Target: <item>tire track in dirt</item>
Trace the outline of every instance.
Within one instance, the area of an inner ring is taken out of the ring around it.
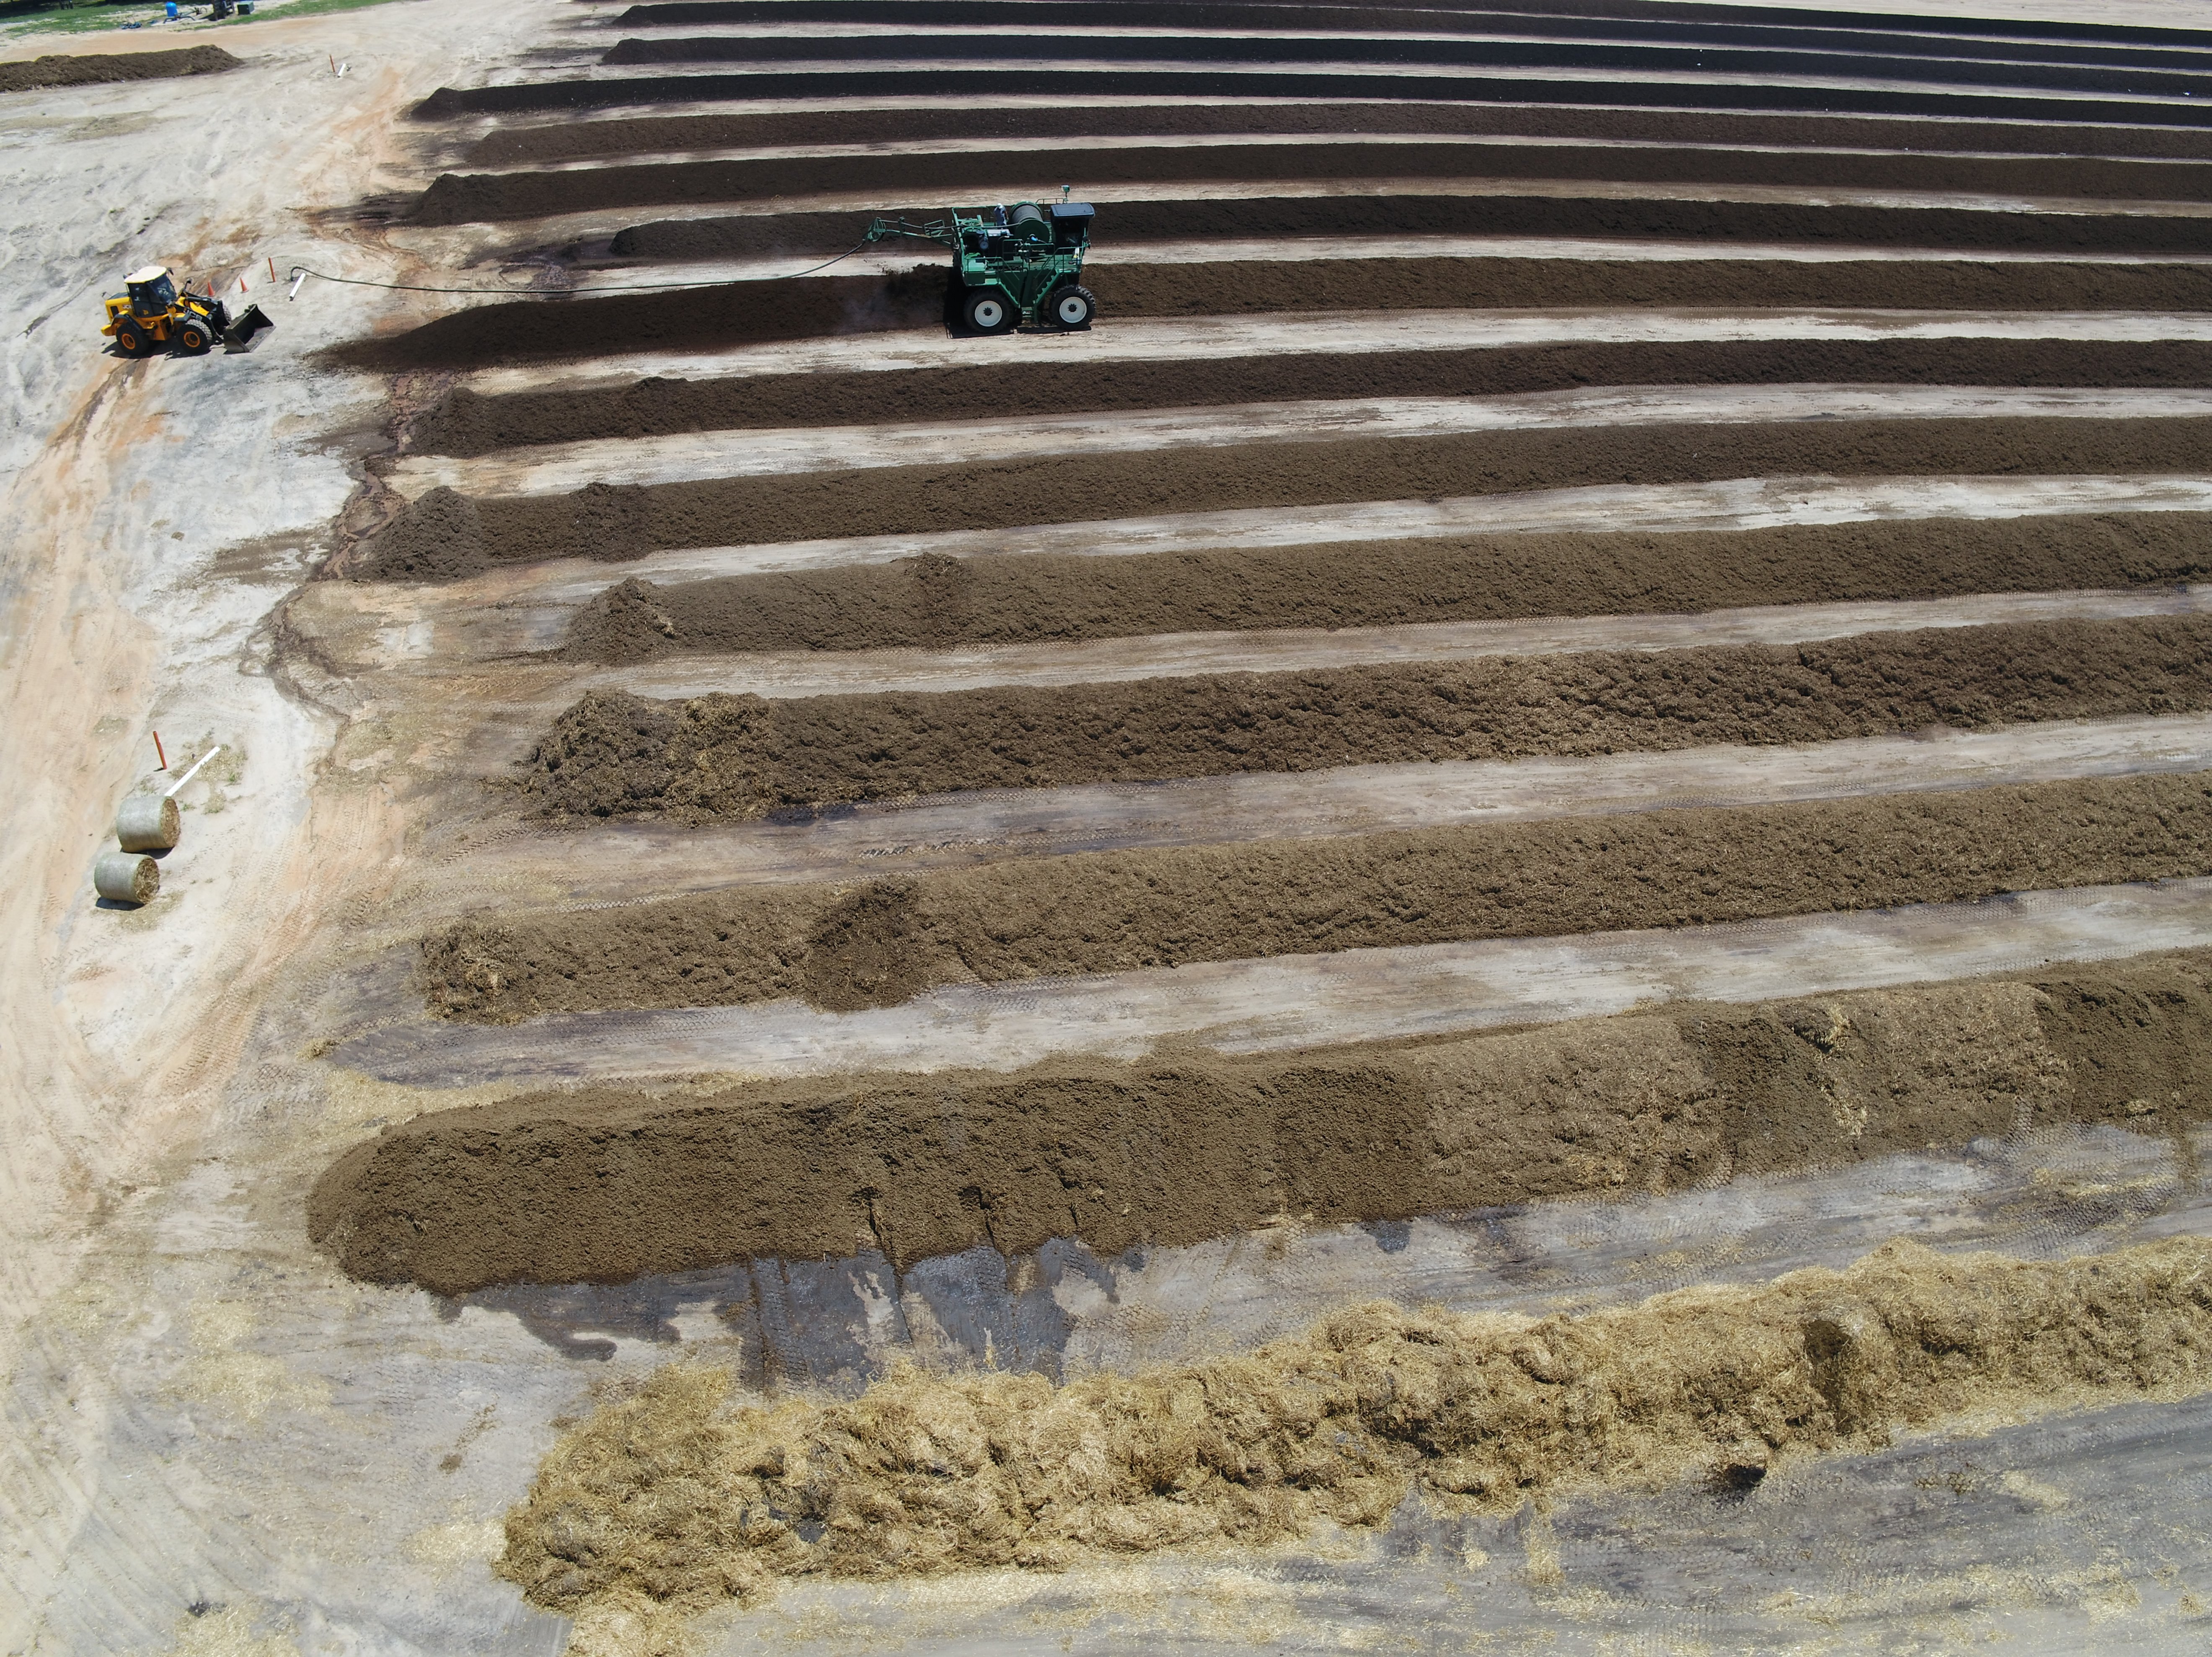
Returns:
[[[448,580],[504,564],[571,557],[623,561],[663,548],[758,544],[869,533],[915,533],[1104,519],[1136,513],[1317,506],[1344,501],[1474,495],[1586,485],[1639,484],[1761,476],[2189,472],[2201,469],[2212,418],[2096,419],[2060,417],[1789,421],[1784,422],[1488,431],[1443,437],[1305,440],[932,466],[878,466],[850,471],[750,476],[643,486],[594,484],[570,495],[477,501],[442,488],[429,490],[351,555],[349,574],[363,580]]]

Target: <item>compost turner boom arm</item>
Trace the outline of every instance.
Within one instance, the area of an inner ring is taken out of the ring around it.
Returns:
[[[933,221],[925,224],[914,224],[902,218],[894,220],[878,217],[872,221],[864,238],[864,246],[895,237],[902,237],[931,241],[950,248],[957,246],[957,232],[956,224],[950,221]]]

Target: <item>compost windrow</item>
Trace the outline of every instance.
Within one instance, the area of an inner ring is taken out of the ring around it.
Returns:
[[[1841,308],[1904,310],[2200,312],[2212,310],[2212,264],[2062,261],[1700,259],[1678,260],[1422,257],[1149,264],[1134,258],[1092,259],[1084,279],[1100,296],[1102,319],[1337,311],[1662,307],[1698,310]],[[331,347],[333,361],[363,371],[462,370],[649,351],[697,352],[751,343],[945,325],[949,272],[945,265],[921,265],[892,275],[714,283],[677,290],[494,303],[464,310],[398,334]]]
[[[1106,25],[1119,29],[1208,30],[1226,33],[1315,33],[1478,37],[1524,35],[1528,17],[1504,6],[1423,9],[1359,4],[1327,7],[1237,3],[1165,4],[1129,0],[676,0],[631,6],[612,21],[616,27],[677,27],[763,22],[895,23],[914,29],[936,26],[1048,27]],[[1642,10],[1614,5],[1590,11],[1551,4],[1541,12],[1545,39],[1805,46],[1818,50],[1878,51],[1926,58],[1978,57],[1986,60],[2196,68],[2202,63],[2190,49],[2212,46],[2212,34],[2200,30],[2145,29],[2125,26],[2020,29],[2016,24],[1853,18],[1851,27],[1834,27],[1836,20],[1771,8],[1732,8],[1686,19],[1656,7]]]
[[[1638,815],[1461,826],[1330,839],[1121,851],[999,863],[864,886],[727,888],[666,901],[456,921],[424,938],[419,971],[428,1009],[466,1022],[508,1023],[562,1011],[727,1005],[799,997],[833,1011],[896,1005],[934,985],[1076,976],[1294,954],[1723,923],[1784,915],[1975,900],[2004,892],[2199,877],[2212,871],[2212,776],[2163,774],[1765,806],[1668,809]]]
[[[1653,1194],[1739,1176],[1828,1167],[2073,1123],[2106,1123],[2157,1136],[2185,1134],[2212,1116],[2212,953],[2185,953],[1978,982],[1853,992],[1739,1006],[1689,1005],[1509,1034],[1289,1052],[1243,1059],[1195,1053],[1133,1062],[1061,1060],[1013,1074],[975,1071],[832,1077],[666,1093],[602,1085],[415,1116],[351,1150],[322,1176],[307,1203],[310,1234],[353,1275],[458,1294],[504,1282],[610,1282],[744,1259],[843,1257],[866,1236],[899,1267],[985,1244],[1017,1255],[1058,1237],[1078,1238],[1103,1258],[1133,1247],[1189,1244],[1290,1214],[1334,1224],[1518,1204],[1591,1192]]]
[[[957,361],[915,369],[779,373],[694,380],[658,377],[624,384],[487,395],[458,385],[407,427],[408,451],[472,456],[518,446],[594,440],[658,437],[693,431],[854,426],[1287,402],[1525,394],[1603,385],[1852,384],[2088,388],[2212,386],[2212,342],[1962,337],[1696,340],[1417,350],[1341,351],[1072,361]]]
[[[2106,419],[2033,416],[1883,421],[1850,419],[1488,431],[1439,437],[1304,440],[690,481],[649,485],[592,484],[568,495],[476,499],[440,485],[404,508],[384,530],[349,553],[343,568],[355,579],[440,581],[522,561],[568,558],[624,561],[659,549],[1092,521],[1174,513],[1454,497],[1596,485],[1651,485],[1754,476],[2197,473],[2212,439],[2212,417]]]
[[[678,702],[596,691],[562,713],[526,763],[522,786],[548,818],[664,815],[690,822],[735,820],[954,791],[1133,783],[1360,764],[1512,760],[1730,744],[1805,744],[1923,729],[2192,712],[2212,708],[2212,616],[2021,623],[1868,634],[1791,646],[1736,646],[1176,677],[1083,684],[849,694],[774,699],[718,693]]]
[[[1632,74],[1589,80],[1421,75],[1381,70],[1354,74],[1254,70],[1073,69],[1030,64],[1018,67],[890,69],[793,72],[774,70],[557,80],[465,88],[441,88],[410,110],[416,120],[449,120],[528,112],[724,102],[965,100],[985,105],[1034,97],[1199,100],[1407,100],[1447,104],[1589,106],[1609,108],[1936,118],[1948,121],[2212,128],[2212,110],[2177,101],[1821,85],[1638,79]]]
[[[1824,148],[2083,158],[2212,160],[2212,134],[2172,129],[1857,118],[1629,109],[1353,102],[1332,104],[1231,101],[1200,104],[930,106],[754,112],[625,118],[496,128],[467,151],[467,164],[482,167],[713,149],[988,139],[1025,140],[1134,137],[1405,135],[1535,137],[1602,142],[1773,149]],[[2139,168],[2112,172],[2109,183],[2085,193],[2114,197]]]
[[[1516,533],[1101,557],[1046,553],[959,560],[930,554],[895,561],[659,584],[630,577],[612,586],[576,613],[561,653],[570,660],[616,665],[689,652],[927,649],[1079,640],[1152,634],[1386,626],[1538,616],[1692,612],[1772,604],[1926,599],[1978,593],[2119,588],[2212,580],[2212,514],[2152,512],[1979,519],[1911,519],[1720,531]]]
[[[47,55],[31,60],[0,64],[0,94],[63,87],[143,81],[223,72],[240,66],[241,60],[216,46],[203,46],[158,52],[71,56]]]
[[[995,149],[658,161],[553,171],[441,174],[416,204],[414,222],[439,226],[596,210],[872,192],[888,202],[918,194],[938,201],[1079,177],[1085,189],[1182,183],[1522,179],[1655,185],[1947,191],[2012,196],[2199,201],[2212,186],[2203,165],[2041,157],[2002,158],[1454,143],[1304,143]],[[2051,216],[1995,210],[1650,200],[1499,195],[1469,196],[1457,215],[1417,197],[1394,234],[1716,235],[1751,240],[2176,252],[2203,251],[2202,219],[2087,213]],[[1115,204],[1109,226],[1115,236],[1188,240],[1198,222],[1207,234],[1385,234],[1405,195],[1369,195],[1366,214],[1318,219],[1309,231],[1249,228],[1273,219],[1190,201]]]
[[[1374,183],[1383,173],[1354,173],[1372,188],[1320,195],[1254,195],[1233,202],[1204,197],[1099,203],[1097,236],[1103,258],[1142,258],[1149,242],[1192,246],[1192,225],[1203,222],[1205,241],[1266,241],[1269,239],[1365,239],[1344,252],[1383,252],[1403,237],[1527,237],[1574,241],[1738,241],[1761,246],[1820,246],[2039,254],[2140,254],[2143,257],[2202,257],[2212,246],[2211,219],[2133,212],[2010,212],[1992,208],[1917,208],[1579,195],[1403,195]],[[607,248],[617,258],[780,258],[846,252],[866,230],[872,213],[848,209],[660,219],[617,230]],[[979,177],[944,181],[945,197],[891,207],[901,195],[880,196],[884,214],[919,220],[941,216],[946,198],[983,185],[1042,191],[1040,170],[967,168],[967,157],[915,157],[916,171],[945,161]],[[576,206],[568,179],[592,179],[596,173],[545,173],[489,179],[481,195],[495,207],[510,179],[544,179],[544,184],[520,184],[514,197],[532,212],[568,212]],[[1262,174],[1268,182],[1303,176],[1299,150],[1271,150],[1286,160]],[[469,217],[472,190],[460,184],[441,198],[454,217]],[[607,185],[611,206],[632,207],[687,197],[621,194]],[[1422,159],[1445,176],[1459,175],[1436,145]],[[1093,150],[1121,171],[1133,150]],[[1178,162],[1188,178],[1204,179],[1206,160]],[[788,164],[763,161],[770,189]],[[1213,150],[1152,150],[1152,154],[1208,158]],[[1592,161],[1589,177],[1620,177],[1620,171]],[[708,192],[701,201],[738,201],[737,192]],[[2034,173],[2057,164],[2023,161]],[[472,217],[523,217],[488,210]],[[1517,158],[1542,153],[1516,145]]]
[[[1325,74],[1354,57],[1362,64],[1406,73],[1444,67],[1639,74],[1719,75],[1755,82],[1772,78],[1876,79],[1952,93],[1969,88],[2002,96],[2063,92],[2145,100],[2194,97],[2207,82],[2201,53],[2176,54],[2168,67],[2106,63],[1992,62],[1966,53],[1938,59],[1867,48],[1881,37],[1851,32],[1844,51],[1694,44],[1668,30],[1656,42],[1534,39],[1461,39],[1394,36],[1358,39],[1135,32],[1075,38],[1035,30],[1006,33],[903,30],[894,33],[735,34],[625,39],[599,59],[606,66],[720,62],[770,66],[791,64],[956,64],[955,76],[981,65],[1036,64],[1049,75],[1070,59],[1101,65],[1246,65],[1268,75],[1310,66]]]

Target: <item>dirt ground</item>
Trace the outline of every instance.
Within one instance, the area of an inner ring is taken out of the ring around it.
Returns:
[[[1294,7],[1081,13],[1051,39],[877,0],[836,19],[396,0],[327,13],[70,35],[102,77],[57,81],[46,37],[0,51],[13,219],[0,462],[0,753],[12,778],[0,951],[0,1650],[304,1657],[307,1653],[1453,1649],[2195,1649],[2212,1587],[2196,1514],[2212,1476],[2212,1376],[2201,1362],[2212,907],[2205,131],[2202,20],[2161,0],[2022,0],[1989,21],[1826,16],[1364,15],[1336,42]],[[954,338],[935,254],[781,277],[848,246],[837,226],[1041,169],[1099,201],[1093,331]],[[128,361],[102,350],[100,299],[152,261],[277,323],[255,353]],[[1413,1397],[1447,1357],[1554,1421],[1629,1423],[1580,1473],[1532,1460],[1546,1502],[1422,1431],[1534,1439]],[[98,902],[88,880],[126,794],[175,788],[184,828],[149,904]],[[1093,1478],[1060,1425],[1097,1421],[1111,1501],[1057,1486],[1015,1540],[969,1427],[1002,1404],[1034,1425],[1006,1479]],[[1647,1435],[1607,1332],[1666,1328],[1662,1350],[1726,1407]],[[1323,1381],[1364,1461],[1291,1466],[1322,1440],[1191,1414],[1192,1375],[1284,1421]],[[681,1483],[702,1467],[786,1505],[737,1510]],[[896,1442],[903,1472],[873,1480],[830,1460]]]

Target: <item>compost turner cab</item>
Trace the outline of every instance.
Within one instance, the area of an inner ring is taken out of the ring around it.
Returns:
[[[949,211],[945,218],[921,224],[878,218],[869,227],[866,243],[898,236],[930,240],[952,249],[954,264],[951,311],[960,329],[983,335],[1008,333],[1024,325],[1066,331],[1088,328],[1097,312],[1096,296],[1079,281],[1089,245],[1094,211],[1091,204],[1064,200],[1046,205],[1035,203]]]

